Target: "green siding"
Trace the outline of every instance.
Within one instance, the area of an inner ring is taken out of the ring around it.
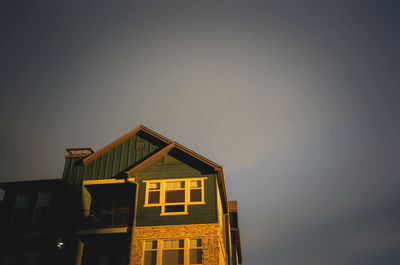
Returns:
[[[129,143],[129,138],[128,141],[125,141],[122,146],[122,153],[121,157],[120,170],[122,170],[126,168],[127,166],[128,155]]]
[[[83,179],[83,174],[85,169],[82,164],[81,161],[82,158],[78,157],[67,157],[65,161],[64,171],[63,175],[63,179],[67,182],[74,185],[74,186],[79,188],[81,186]]]
[[[117,146],[93,161],[86,166],[85,175],[85,179],[90,180],[114,178],[125,171],[138,163],[140,163],[142,158],[146,158],[153,153],[165,146],[165,144],[153,143],[149,140],[136,135],[134,135]],[[141,141],[142,145],[139,151],[136,144],[136,143]]]
[[[164,158],[164,164],[161,159],[157,161],[152,165],[146,168],[139,173],[136,177],[146,177],[146,179],[151,179],[160,178],[160,176],[169,178],[188,177],[198,177],[202,175],[201,172],[182,162],[169,155]]]
[[[137,226],[167,225],[180,224],[211,223],[217,223],[217,217],[216,184],[216,176],[213,174],[203,175],[198,171],[174,158],[170,156],[166,156],[166,162],[163,164],[161,159],[139,173],[136,177],[139,187],[137,210],[137,218],[136,222]],[[194,177],[207,177],[204,183],[205,200],[206,204],[200,205],[188,205],[188,215],[182,215],[160,216],[161,211],[161,207],[143,207],[145,198],[145,184],[142,180],[162,179],[185,178],[191,178]]]

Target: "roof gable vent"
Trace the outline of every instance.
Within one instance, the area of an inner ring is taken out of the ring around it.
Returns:
[[[93,153],[93,150],[89,147],[85,147],[81,148],[67,148],[66,150],[68,154],[67,153],[66,157],[84,157]]]

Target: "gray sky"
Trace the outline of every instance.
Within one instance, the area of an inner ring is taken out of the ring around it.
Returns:
[[[400,166],[399,160],[400,140],[400,73],[400,6],[397,1],[208,1],[58,1],[1,1],[0,6],[0,116],[2,147],[0,151],[0,180],[5,181],[38,178],[56,178],[61,177],[66,147],[90,146],[96,150],[140,124],[144,125],[224,166],[227,180],[229,200],[238,199],[244,263],[248,265],[400,265]]]

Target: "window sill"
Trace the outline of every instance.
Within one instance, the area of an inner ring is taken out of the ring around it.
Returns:
[[[188,206],[193,205],[197,205],[206,204],[206,202],[204,201],[200,201],[198,202],[193,202],[187,203]],[[161,204],[144,204],[143,207],[160,207],[164,205]],[[180,205],[185,203],[169,203],[171,204],[167,204],[170,205]]]
[[[187,215],[190,213],[186,212],[173,212],[169,213],[161,213],[160,216],[164,216],[175,215]]]

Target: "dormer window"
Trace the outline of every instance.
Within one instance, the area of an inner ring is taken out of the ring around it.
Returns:
[[[13,218],[13,222],[16,223],[21,224],[25,222],[27,220],[28,208],[30,196],[30,193],[18,193],[17,196],[14,207]]]
[[[39,192],[38,197],[36,203],[33,220],[35,222],[45,222],[48,218],[49,214],[50,202],[52,194],[51,192],[46,191],[43,191]]]
[[[144,206],[147,207],[161,206],[161,215],[171,215],[188,214],[188,205],[197,204],[205,204],[204,197],[204,178],[189,178],[187,179],[173,179],[150,181],[144,181],[146,184],[146,197]]]

